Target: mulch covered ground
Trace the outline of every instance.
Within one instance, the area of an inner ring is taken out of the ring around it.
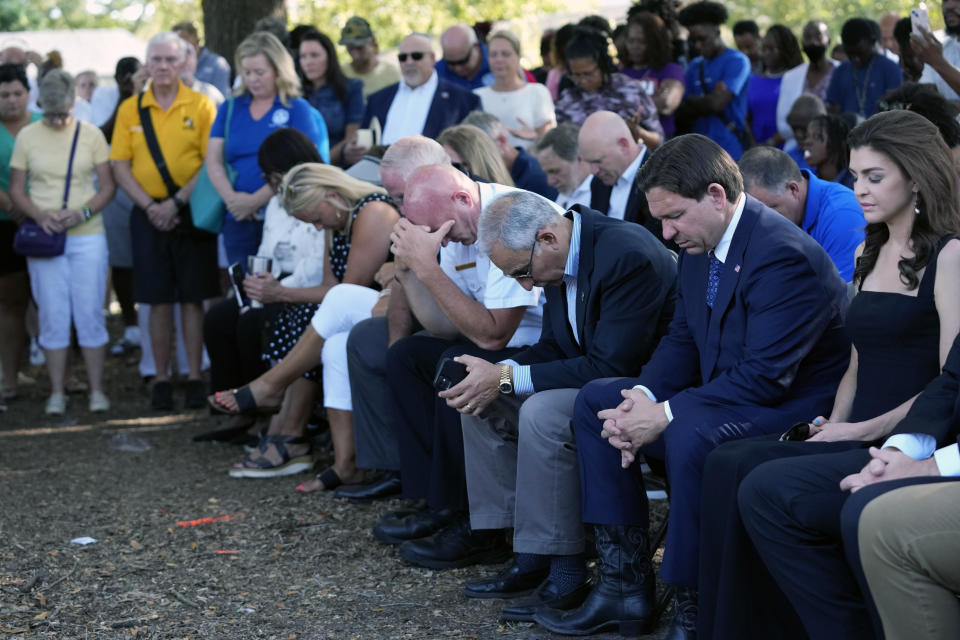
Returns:
[[[86,396],[72,396],[66,417],[50,419],[42,411],[49,389],[43,368],[28,369],[38,384],[21,387],[21,395],[0,418],[0,638],[300,638],[312,640],[431,638],[558,638],[531,624],[499,624],[497,615],[503,601],[470,601],[460,593],[464,581],[498,567],[475,567],[443,572],[414,568],[401,561],[393,548],[378,543],[369,531],[383,512],[404,506],[400,499],[360,506],[333,499],[331,494],[302,496],[292,489],[307,476],[263,480],[231,479],[225,471],[243,452],[232,445],[191,443],[191,436],[219,424],[205,410],[159,414],[148,411],[146,391],[131,357],[108,360],[107,385],[114,409],[105,416],[86,412]],[[148,443],[151,449],[139,454],[115,449],[117,433]],[[84,547],[70,542],[81,536],[97,540]],[[655,636],[665,633],[662,620]]]

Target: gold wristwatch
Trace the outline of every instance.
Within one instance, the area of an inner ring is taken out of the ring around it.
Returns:
[[[512,370],[510,366],[505,364],[500,364],[500,378],[498,388],[501,393],[507,395],[513,393]]]

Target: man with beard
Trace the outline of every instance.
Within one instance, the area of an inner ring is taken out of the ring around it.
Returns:
[[[942,0],[942,10],[945,26],[945,39],[941,42],[931,33],[924,29],[920,35],[912,34],[910,40],[912,52],[924,65],[923,72],[918,82],[933,84],[950,101],[960,101],[960,43],[957,38],[960,33],[960,0]]]

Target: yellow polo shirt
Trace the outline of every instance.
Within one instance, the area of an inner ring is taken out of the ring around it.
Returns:
[[[149,109],[154,130],[163,156],[173,180],[180,186],[186,184],[201,167],[205,158],[210,129],[216,116],[216,108],[208,98],[178,82],[178,92],[172,105],[164,112],[157,103],[150,88],[143,96],[143,105]],[[118,109],[111,147],[110,160],[130,160],[133,176],[144,190],[154,199],[164,199],[170,196],[152,158],[144,136],[135,95],[125,100]]]

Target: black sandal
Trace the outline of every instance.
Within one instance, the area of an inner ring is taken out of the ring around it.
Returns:
[[[208,405],[216,412],[228,415],[232,415],[245,414],[263,416],[277,414],[280,410],[280,406],[258,406],[254,397],[248,385],[225,392],[217,392],[207,397]],[[220,396],[225,393],[232,393],[236,402],[237,409],[233,410],[228,407],[221,401]]]

